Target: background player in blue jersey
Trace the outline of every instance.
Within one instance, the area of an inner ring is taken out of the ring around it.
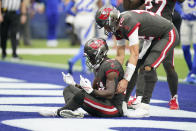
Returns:
[[[186,0],[182,5],[182,10],[181,15],[183,20],[182,22],[181,31],[181,35],[182,47],[185,59],[188,66],[189,72],[185,81],[189,83],[196,84],[196,0]],[[194,52],[193,58],[190,51],[191,45],[192,43]]]
[[[85,42],[91,38],[93,38],[95,35],[95,25],[94,18],[96,11],[98,8],[97,2],[100,0],[71,0],[68,5],[67,5],[69,9],[67,9],[69,14],[71,14],[74,16],[75,16],[73,21],[74,31],[77,35],[80,41],[81,45],[78,53],[72,58],[68,61],[69,67],[68,71],[71,75],[73,72],[73,67],[75,63],[79,60],[81,60],[82,70],[83,73],[86,73],[87,69],[85,63],[85,58],[83,57],[84,47]]]
[[[58,6],[61,1],[62,0],[39,0],[45,4],[45,5],[47,20],[47,25],[48,29],[47,34],[47,46],[52,47],[56,47],[58,44],[57,37],[56,39],[57,35],[57,27],[59,15],[58,12]]]

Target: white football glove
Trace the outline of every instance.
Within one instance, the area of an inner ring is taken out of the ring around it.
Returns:
[[[68,84],[69,85],[75,86],[76,84],[75,80],[74,82],[73,76],[69,74],[69,73],[65,75],[63,71],[62,73],[64,82]]]
[[[91,85],[90,79],[89,81],[88,79],[83,77],[80,75],[80,85],[88,94],[92,93],[93,89]]]

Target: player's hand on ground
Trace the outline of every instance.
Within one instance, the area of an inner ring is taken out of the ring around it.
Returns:
[[[92,93],[93,89],[91,85],[90,79],[89,81],[88,79],[83,77],[83,76],[80,75],[80,85],[88,94]]]
[[[122,79],[118,84],[117,90],[116,93],[124,93],[126,90],[128,85],[128,81],[124,79]]]
[[[72,75],[68,73],[69,74],[65,74],[63,71],[62,73],[64,82],[68,84],[69,85],[75,86],[76,84],[76,82],[74,80]]]

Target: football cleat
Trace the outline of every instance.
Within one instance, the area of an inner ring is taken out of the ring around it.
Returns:
[[[128,101],[128,104],[128,106],[127,104],[129,110],[130,109],[137,109],[139,105],[140,105],[142,100],[142,96],[137,96],[137,97],[133,99],[132,104],[130,101],[130,105]]]
[[[61,110],[59,113],[60,116],[64,118],[83,118],[84,116],[84,114],[83,113],[70,110]]]
[[[192,84],[196,84],[196,75],[195,74],[191,74],[190,76],[189,74],[185,80],[185,82]]]
[[[136,110],[128,110],[127,113],[127,117],[132,118],[138,118],[149,117],[150,116],[149,113],[149,108],[150,108],[149,104],[142,103],[141,102]]]
[[[176,95],[173,97],[172,97],[169,103],[170,109],[173,110],[178,110],[179,108],[178,100],[178,96]]]
[[[136,96],[132,97],[134,96],[131,96],[127,104],[127,106],[133,105],[131,104],[136,100]]]
[[[50,116],[54,117],[57,116],[57,110],[55,109],[56,110],[52,109],[54,110],[50,109],[42,109],[44,110],[40,110],[39,113],[41,115],[46,117]]]

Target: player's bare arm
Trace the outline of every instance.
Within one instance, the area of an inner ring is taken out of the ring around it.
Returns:
[[[139,54],[139,43],[131,46],[129,46],[130,55],[129,59],[129,63],[130,63],[136,66],[138,60]]]
[[[26,14],[27,16],[26,5],[24,1],[23,1],[21,4],[21,24],[25,24],[27,19],[27,17]]]
[[[130,80],[135,70],[136,65],[138,60],[139,54],[139,44],[135,44],[131,46],[129,46],[130,55],[128,65],[126,70],[125,73],[124,79],[121,80],[118,85],[117,92],[117,93],[121,93],[125,92],[125,91],[127,87],[128,83]]]
[[[120,65],[123,65],[125,56],[125,46],[124,45],[122,46],[117,46],[117,54],[115,58],[117,60],[122,64]]]
[[[118,74],[115,72],[111,72],[107,75],[106,84],[106,89],[104,90],[98,90],[94,89],[93,93],[97,96],[99,97],[103,97],[108,99],[112,99],[113,95],[114,96],[116,88],[117,84],[116,86],[118,78]]]

